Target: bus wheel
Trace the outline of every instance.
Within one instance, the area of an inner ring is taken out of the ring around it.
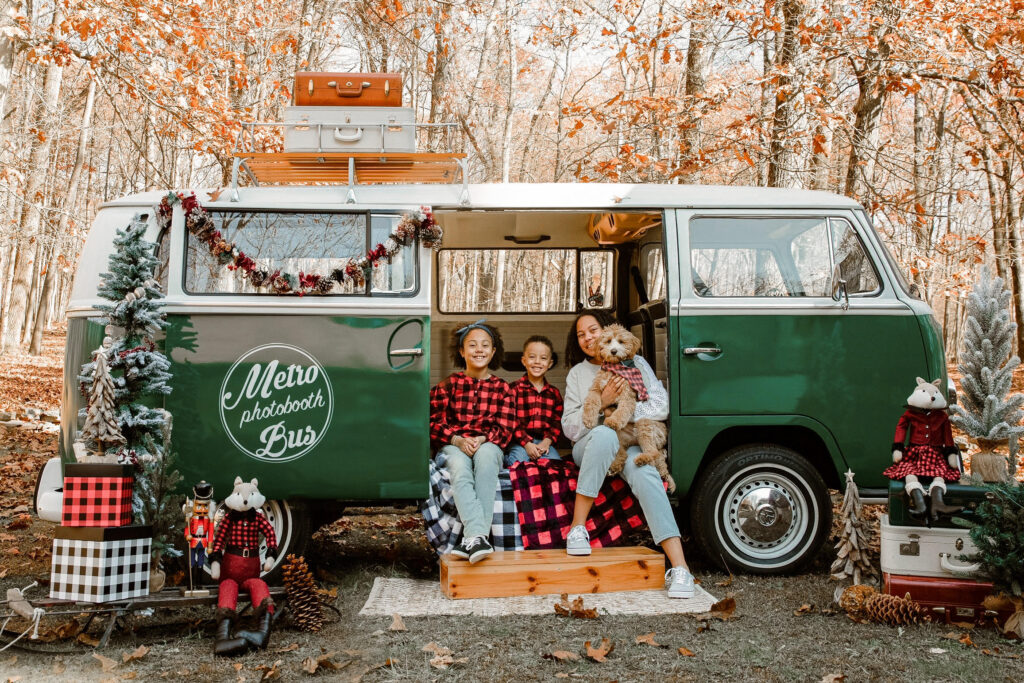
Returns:
[[[311,535],[309,510],[304,501],[267,500],[262,509],[264,514],[273,527],[277,542],[277,553],[276,560],[270,571],[262,573],[262,578],[272,585],[281,581],[281,568],[288,554],[302,555],[305,551]],[[261,559],[265,557],[266,549],[266,541],[261,539],[260,550]],[[223,513],[223,508],[218,508],[215,514],[215,521],[218,522]],[[213,581],[209,577],[209,562],[205,568],[208,580]]]
[[[691,501],[691,514],[694,536],[707,558],[722,568],[755,574],[781,574],[794,572],[814,558],[827,538],[831,526],[832,510],[827,488],[819,472],[795,450],[771,444],[750,444],[731,449],[717,457],[694,485]]]

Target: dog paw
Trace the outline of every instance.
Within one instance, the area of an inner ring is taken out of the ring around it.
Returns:
[[[617,431],[622,428],[623,425],[619,422],[620,421],[613,416],[606,419],[604,424],[611,429]]]
[[[638,466],[642,466],[653,463],[653,457],[647,454],[642,453],[634,459],[634,464]]]
[[[597,423],[597,419],[596,415],[590,415],[584,414],[582,417],[582,422],[584,426],[588,429],[593,429]]]

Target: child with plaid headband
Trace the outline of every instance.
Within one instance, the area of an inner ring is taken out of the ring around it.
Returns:
[[[430,433],[432,445],[445,456],[456,506],[464,528],[462,541],[451,553],[475,564],[493,552],[489,537],[499,470],[502,465],[504,448],[508,445],[516,426],[512,392],[506,382],[489,371],[498,368],[504,352],[501,336],[497,329],[481,320],[455,330],[450,345],[452,362],[465,370],[453,374],[430,390]]]

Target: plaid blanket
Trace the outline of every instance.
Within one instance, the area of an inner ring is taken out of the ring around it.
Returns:
[[[523,546],[530,549],[563,548],[571,524],[577,483],[578,468],[575,462],[541,459],[535,462],[520,462],[513,464],[510,473],[518,510]],[[592,508],[586,524],[592,547],[607,547],[619,543],[627,533],[646,525],[638,502],[623,479],[617,476],[606,478]]]
[[[458,517],[448,471],[445,467],[447,458],[439,452],[429,465],[430,497],[420,505],[420,510],[424,519],[428,540],[439,556],[450,552],[461,540],[463,525]],[[499,473],[491,529],[491,542],[496,550],[511,551],[523,550],[523,544],[517,519],[516,506],[509,472],[502,469]]]

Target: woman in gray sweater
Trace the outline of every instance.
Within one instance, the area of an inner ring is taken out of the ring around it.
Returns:
[[[595,360],[596,344],[604,326],[614,321],[610,314],[601,309],[578,314],[568,336],[566,350],[567,363],[571,368],[567,376],[562,425],[565,436],[574,442],[572,455],[579,468],[573,519],[566,541],[568,555],[589,555],[591,551],[589,535],[585,526],[588,515],[619,446],[615,431],[601,423],[589,431],[582,423],[582,404],[602,364]],[[669,597],[688,598],[694,595],[694,579],[687,567],[677,524],[660,476],[652,465],[637,466],[633,461],[641,451],[635,446],[627,450],[629,454],[621,475],[639,502],[655,542],[661,545],[672,567],[666,572],[665,583]],[[633,419],[667,420],[669,413],[669,401],[667,392],[646,361],[639,354],[633,358],[641,372],[649,395],[647,401],[637,403]],[[616,376],[606,386],[602,394],[602,409],[614,405],[626,381]]]

